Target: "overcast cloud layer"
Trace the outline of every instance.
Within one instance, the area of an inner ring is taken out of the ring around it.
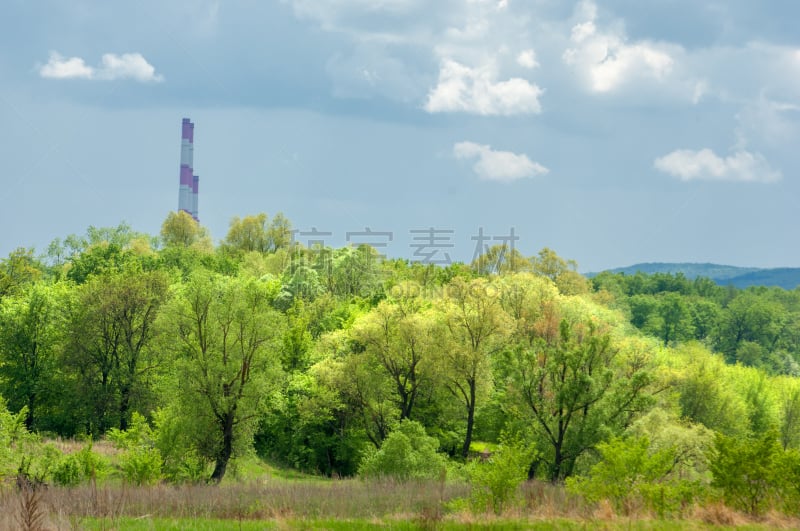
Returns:
[[[471,260],[479,230],[499,240],[513,228],[520,251],[530,256],[546,245],[591,271],[643,261],[703,261],[758,266],[800,266],[795,230],[800,216],[800,72],[800,4],[782,0],[671,0],[662,2],[527,0],[283,0],[276,2],[189,0],[120,2],[10,0],[0,18],[0,80],[0,257],[19,245],[44,249],[51,238],[126,221],[138,230],[156,234],[168,210],[176,208],[181,117],[195,121],[195,168],[200,177],[200,218],[216,238],[223,238],[231,216],[283,211],[303,233],[329,232],[328,243],[340,245],[365,228],[394,233],[386,254],[412,259],[421,229],[448,231],[452,259]]]

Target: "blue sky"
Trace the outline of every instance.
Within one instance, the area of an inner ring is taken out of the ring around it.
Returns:
[[[449,231],[436,258],[471,260],[479,230],[491,238],[507,237],[513,227],[517,248],[529,256],[545,246],[579,262],[583,272],[645,261],[700,261],[769,267],[800,265],[800,250],[795,232],[800,216],[800,114],[800,3],[790,0],[594,0],[275,0],[141,0],[137,2],[72,0],[4,0],[0,24],[0,256],[21,245],[44,249],[51,239],[125,221],[140,231],[156,234],[168,211],[177,207],[181,117],[195,121],[195,169],[200,178],[200,218],[217,240],[224,237],[232,216],[283,211],[299,230],[330,232],[329,244],[344,245],[347,232],[370,230],[393,233],[386,254],[413,259],[415,230]]]

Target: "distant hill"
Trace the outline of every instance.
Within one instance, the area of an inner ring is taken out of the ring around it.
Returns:
[[[777,286],[789,290],[796,288],[800,283],[800,268],[750,268],[707,263],[642,263],[626,267],[611,269],[610,272],[631,275],[640,272],[647,274],[661,273],[682,274],[688,278],[705,277],[710,278],[720,285],[732,285],[738,288],[744,288],[752,286]],[[589,278],[597,273],[588,273]]]

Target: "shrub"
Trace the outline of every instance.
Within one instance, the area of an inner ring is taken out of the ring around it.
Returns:
[[[75,454],[63,456],[55,465],[52,469],[51,476],[54,483],[61,486],[75,486],[81,483],[84,479],[83,468],[81,462]]]
[[[679,461],[675,446],[653,449],[647,437],[632,437],[625,439],[617,439],[597,445],[602,459],[593,466],[586,477],[573,477],[567,479],[567,489],[582,496],[588,501],[595,503],[605,499],[609,501],[617,512],[630,514],[637,505],[643,505],[653,510],[662,517],[690,504],[695,494],[701,491],[700,483],[681,479],[674,474]]]
[[[379,450],[370,452],[363,458],[359,470],[359,474],[365,477],[382,477],[387,476],[402,480],[441,477],[447,467],[447,460],[445,456],[437,452],[439,444],[436,439],[427,435],[423,426],[416,421],[404,420],[398,426],[386,439]]]
[[[161,479],[162,465],[162,455],[155,446],[155,437],[152,430],[142,415],[133,413],[130,429],[123,431],[113,429],[109,431],[108,437],[118,448],[125,450],[120,457],[120,468],[124,480],[135,485],[147,485],[156,483]]]
[[[120,467],[125,481],[135,485],[151,485],[157,483],[161,478],[162,459],[159,451],[154,448],[139,447],[128,451],[123,454],[120,459]]]
[[[162,458],[162,474],[167,481],[174,483],[199,483],[207,479],[208,460],[199,455],[197,451],[193,446],[188,435],[192,429],[191,420],[179,415],[174,408],[166,408],[155,412],[154,417],[156,427],[155,434],[155,446],[159,451]]]
[[[747,439],[738,439],[718,434],[709,456],[709,467],[713,475],[712,485],[720,489],[726,503],[735,508],[753,515],[763,514],[770,502],[779,492],[782,473],[780,466],[784,452],[780,446],[776,432],[771,430],[760,437]]]
[[[486,460],[475,460],[470,463],[467,470],[472,488],[470,500],[473,510],[482,511],[491,510],[497,514],[501,513],[517,500],[519,487],[527,478],[528,467],[535,457],[536,452],[532,447],[524,445],[520,441],[504,440]]]

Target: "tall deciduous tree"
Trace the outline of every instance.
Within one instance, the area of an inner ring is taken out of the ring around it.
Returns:
[[[25,285],[37,281],[41,276],[41,266],[33,255],[33,249],[18,248],[10,253],[8,257],[0,260],[0,299],[7,295],[15,293],[22,289]]]
[[[35,430],[39,405],[52,386],[56,370],[57,357],[63,336],[64,313],[61,309],[67,295],[66,285],[50,285],[39,283],[31,286],[17,296],[0,300],[0,382],[3,396],[7,397],[11,408],[19,411],[27,405],[25,424],[28,430]]]
[[[170,247],[187,248],[192,247],[204,250],[210,251],[212,247],[211,240],[206,229],[191,217],[191,215],[184,211],[170,212],[161,227],[161,238],[165,247]]]
[[[481,388],[491,385],[491,355],[503,347],[503,340],[508,337],[512,324],[498,301],[498,288],[484,279],[476,279],[469,282],[456,277],[446,286],[446,296],[441,307],[443,326],[441,337],[442,372],[445,376],[445,386],[463,404],[466,415],[466,430],[461,454],[467,457],[471,443],[476,409]]]
[[[623,360],[617,347],[612,344],[610,336],[591,321],[574,323],[562,318],[558,333],[541,336],[531,347],[521,345],[507,354],[508,369],[511,396],[515,396],[534,423],[534,429],[542,438],[550,480],[555,482],[571,474],[576,460],[610,433],[623,427],[631,420],[631,414],[642,409],[648,402],[644,392],[652,380],[643,355],[636,353]]]
[[[398,301],[383,301],[369,313],[364,315],[354,324],[352,335],[365,348],[365,352],[375,360],[385,375],[391,382],[391,386],[394,390],[400,420],[411,419],[421,388],[432,379],[432,361],[434,345],[432,337],[434,331],[433,318],[429,313],[423,311],[423,301],[417,297],[401,297]]]
[[[80,288],[78,299],[70,315],[67,362],[78,371],[93,408],[90,431],[100,434],[117,423],[122,431],[127,429],[132,411],[132,402],[146,392],[144,376],[160,362],[151,348],[157,314],[167,294],[168,278],[162,271],[145,272],[132,268],[122,272],[93,277]]]
[[[239,447],[251,443],[245,436],[254,428],[258,404],[267,385],[279,369],[278,354],[282,323],[281,316],[270,305],[275,294],[267,283],[252,279],[232,278],[200,272],[192,277],[165,317],[177,340],[174,347],[179,358],[178,371],[181,403],[187,412],[196,418],[199,430],[195,439],[201,453],[215,462],[210,480],[217,483],[224,477],[229,461]]]

